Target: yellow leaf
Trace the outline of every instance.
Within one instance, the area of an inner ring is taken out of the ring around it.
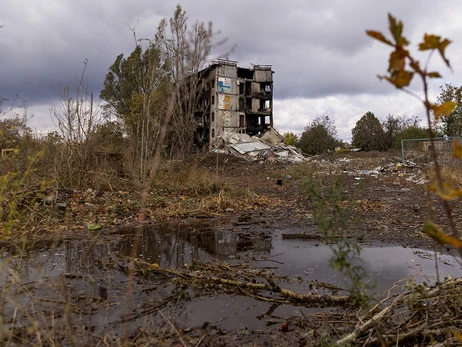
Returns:
[[[442,116],[448,116],[453,112],[457,105],[457,103],[452,101],[447,101],[442,104],[438,105],[433,105],[431,108],[434,112],[435,119],[438,120]]]
[[[411,61],[410,64],[411,68],[416,72],[420,73],[422,72],[420,68],[420,63],[417,61]]]
[[[446,235],[442,228],[438,227],[438,226],[431,222],[427,222],[424,226],[422,231],[429,236],[439,243],[442,244],[448,244],[453,246],[458,249],[462,246],[462,242],[450,236]]]
[[[151,264],[149,265],[148,269],[152,270],[156,270],[159,269],[159,265],[156,263]]]
[[[428,77],[433,78],[441,78],[442,76],[437,72],[428,72],[427,75]]]
[[[442,187],[439,186],[441,185],[429,185],[429,189],[434,192],[441,198],[445,200],[454,200],[459,198],[462,197],[462,190],[454,187],[450,182],[443,182]]]
[[[450,67],[450,63],[449,61],[445,56],[445,51],[446,47],[452,42],[447,39],[442,40],[440,36],[428,34],[425,34],[424,37],[423,42],[419,44],[419,50],[423,51],[428,50],[433,50],[438,49],[439,52],[442,58],[448,67]]]
[[[453,151],[453,156],[457,159],[461,159],[462,157],[462,144],[460,141],[456,140],[455,139],[452,143]]]
[[[403,53],[397,50],[390,54],[389,63],[389,67],[388,71],[394,72],[392,71],[400,70],[398,71],[404,70],[405,66],[405,59],[406,55],[402,54]]]
[[[375,39],[388,45],[394,46],[392,45],[394,44],[390,41],[380,32],[372,30],[367,30],[366,33],[369,36]]]
[[[439,48],[441,37],[439,36],[429,34],[425,34],[424,37],[423,42],[419,44],[419,50],[424,51],[424,50],[435,49]]]
[[[453,333],[457,340],[462,341],[462,334],[454,330]]]
[[[440,44],[438,48],[439,51],[442,58],[445,62],[448,67],[450,68],[450,64],[449,60],[445,57],[445,50],[447,46],[452,42],[447,39],[444,39]]]
[[[402,36],[403,26],[403,22],[401,21],[396,21],[396,19],[390,14],[388,15],[389,21],[389,29],[394,38],[397,45],[409,45],[409,43],[406,38]]]
[[[387,80],[394,85],[395,85],[396,88],[400,89],[409,85],[413,77],[414,73],[409,71],[404,70],[400,70],[392,74],[391,77],[383,77]]]

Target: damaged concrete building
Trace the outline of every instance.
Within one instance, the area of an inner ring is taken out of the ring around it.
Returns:
[[[225,59],[221,59],[213,62],[200,72],[201,90],[195,114],[198,124],[195,134],[195,143],[198,147],[213,150],[222,134],[228,132],[246,134],[251,136],[265,133],[269,129],[273,127],[273,73],[271,65],[253,65],[249,68],[238,67],[237,62]]]

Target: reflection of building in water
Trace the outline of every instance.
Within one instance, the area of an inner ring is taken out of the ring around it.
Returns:
[[[236,255],[239,252],[250,250],[267,253],[271,251],[272,246],[271,239],[244,239],[240,238],[238,233],[228,230],[218,230],[208,233],[202,233],[200,239],[200,245],[208,252],[212,254],[224,256]]]
[[[212,254],[219,255],[227,256],[231,255],[235,255],[237,251],[237,245],[239,240],[239,236],[235,233],[231,231],[227,230],[218,230],[211,233],[204,233],[200,239],[201,246],[205,248],[206,251]]]
[[[268,239],[257,239],[253,241],[254,243],[253,250],[259,252],[270,253],[272,248],[272,239],[270,238]]]
[[[206,262],[211,261],[215,258],[224,258],[235,255],[239,252],[248,251],[255,251],[268,253],[272,250],[271,238],[262,239],[257,235],[250,234],[240,237],[241,234],[230,230],[218,229],[214,226],[201,225],[192,232],[189,226],[179,225],[171,225],[163,227],[147,227],[137,237],[135,233],[129,234],[113,246],[119,254],[130,255],[134,245],[136,236],[138,239],[138,257],[143,259],[152,263],[157,263],[161,266],[170,267],[174,268],[192,262],[193,260]]]

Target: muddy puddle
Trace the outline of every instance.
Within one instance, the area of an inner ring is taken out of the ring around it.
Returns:
[[[106,323],[110,321],[113,326],[121,326],[120,317],[124,312],[123,301],[128,278],[123,269],[123,256],[129,256],[135,244],[139,244],[137,257],[151,263],[157,263],[161,267],[180,268],[195,261],[208,262],[223,262],[232,264],[245,263],[252,267],[268,270],[279,276],[277,285],[301,293],[316,287],[316,282],[325,282],[345,287],[345,277],[334,272],[329,264],[332,252],[328,246],[319,241],[289,240],[283,239],[282,234],[288,230],[275,230],[260,232],[255,237],[250,230],[243,233],[232,228],[220,227],[169,226],[160,228],[146,228],[136,236],[134,231],[129,230],[111,237],[111,241],[102,242],[68,240],[51,249],[28,254],[20,258],[9,258],[5,253],[0,279],[3,283],[15,276],[23,287],[30,283],[37,283],[44,278],[52,279],[56,284],[61,274],[66,274],[67,278],[82,278],[81,284],[71,283],[81,295],[94,296],[99,287],[108,291],[109,301],[114,298],[109,318],[100,319]],[[220,294],[196,291],[189,299],[178,302],[168,315],[169,319],[182,328],[202,326],[209,323],[227,330],[258,329],[267,326],[269,321],[278,321],[290,316],[301,316],[321,308],[267,302],[248,296]],[[396,282],[411,277],[417,281],[431,283],[435,281],[437,276],[436,265],[441,280],[448,276],[459,277],[462,267],[452,255],[436,253],[431,250],[384,246],[362,246],[361,264],[369,275],[368,281],[378,283],[375,289],[377,293],[389,288]],[[141,305],[152,299],[153,292],[170,295],[168,284],[137,278],[135,290],[139,295],[133,299],[136,305]],[[36,285],[35,293],[45,296]]]

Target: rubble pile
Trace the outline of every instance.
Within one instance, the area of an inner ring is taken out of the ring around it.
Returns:
[[[220,136],[218,148],[213,151],[217,152],[229,154],[253,161],[273,161],[293,163],[300,163],[309,161],[310,159],[305,157],[297,147],[284,144],[283,138],[276,130],[271,128],[260,137],[256,136],[250,136],[246,134],[242,134],[231,132],[225,132]]]

